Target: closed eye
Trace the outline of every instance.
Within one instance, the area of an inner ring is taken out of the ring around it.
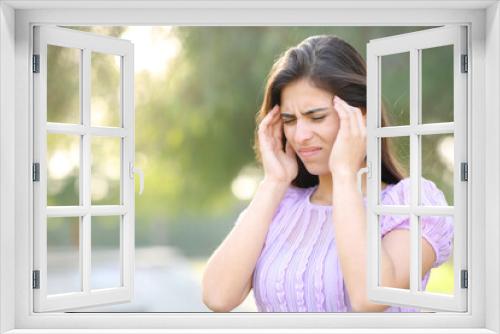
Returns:
[[[317,121],[324,119],[327,116],[323,116],[319,117],[311,117],[312,120]],[[295,121],[295,119],[287,119],[289,120],[284,120],[283,122],[284,124],[288,124]]]

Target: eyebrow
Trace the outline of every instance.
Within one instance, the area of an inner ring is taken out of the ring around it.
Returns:
[[[304,112],[301,112],[302,115],[306,115],[321,111],[323,111],[329,109],[329,107],[319,107],[321,108],[316,108],[308,110]],[[293,115],[288,113],[281,113],[281,116],[286,117],[293,117]]]

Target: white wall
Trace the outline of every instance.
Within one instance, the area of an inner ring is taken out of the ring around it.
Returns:
[[[500,65],[498,62],[500,55],[500,5],[497,1],[497,3],[489,7],[487,11],[486,30],[486,55],[485,64],[486,82],[493,83],[486,86],[486,92],[485,125],[486,142],[485,153],[489,163],[486,164],[485,173],[488,177],[486,181],[486,206],[485,218],[487,222],[495,221],[495,224],[491,224],[489,228],[491,232],[486,234],[485,239],[486,254],[493,254],[492,263],[496,264],[486,266],[485,271],[486,286],[494,287],[488,289],[485,294],[486,301],[485,309],[494,310],[499,310],[500,293],[499,282],[494,280],[499,278],[500,260],[500,248],[498,243],[500,231],[498,222],[500,197],[500,161],[499,157],[500,147],[500,119],[499,115],[500,111]],[[500,319],[498,315],[490,312],[486,312],[486,327],[496,332],[500,332]],[[491,280],[490,284],[487,282]]]
[[[0,333],[14,328],[14,309],[13,305],[14,299],[14,243],[6,241],[12,238],[12,229],[7,231],[8,223],[14,221],[14,165],[15,161],[14,154],[14,126],[15,122],[14,115],[14,84],[6,79],[14,77],[14,10],[4,3],[0,3],[0,72],[8,74],[0,76],[0,201],[0,271],[5,280],[1,279],[0,290]]]

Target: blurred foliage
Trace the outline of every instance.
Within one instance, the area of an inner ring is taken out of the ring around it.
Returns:
[[[235,198],[231,191],[231,183],[244,167],[255,163],[252,148],[256,114],[261,103],[267,74],[275,60],[288,48],[297,44],[307,37],[320,34],[334,34],[346,40],[366,59],[366,45],[368,40],[430,28],[424,27],[173,27],[171,34],[177,38],[182,46],[180,52],[169,64],[165,73],[156,76],[144,70],[135,74],[135,126],[136,166],[142,168],[145,174],[145,192],[140,196],[136,195],[136,245],[168,244],[177,247],[187,256],[209,256],[225,237],[239,211],[248,204]],[[450,60],[445,52],[432,53],[432,63],[425,62],[424,74],[426,82],[425,98],[431,101],[443,101],[432,108],[424,114],[428,122],[449,118],[451,99],[437,87],[451,74],[435,70]],[[408,105],[409,94],[401,89],[401,79],[398,66],[391,66],[387,69],[394,78],[383,84],[393,121],[405,113],[400,106]],[[452,192],[451,182],[442,178],[446,167],[443,161],[437,158],[435,150],[437,142],[430,141],[428,147],[432,154],[425,154],[426,178],[433,180],[449,199]],[[110,88],[108,92],[104,87],[114,87],[117,82],[107,82],[106,78],[115,78],[113,61],[103,56],[92,70],[92,75],[99,74],[99,97],[108,103],[116,103],[116,90]],[[74,89],[68,90],[58,84],[50,93],[55,112],[67,113],[70,99],[74,99]],[[60,67],[60,51],[53,49],[50,69],[55,71],[59,82],[70,82],[74,88],[74,80],[67,77],[74,74]],[[77,29],[121,38],[127,27],[71,27]],[[74,187],[67,187],[53,196],[65,197]],[[409,152],[400,152],[406,160]],[[63,120],[61,115],[56,119]]]

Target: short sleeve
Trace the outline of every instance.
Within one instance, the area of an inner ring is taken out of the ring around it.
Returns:
[[[273,221],[278,217],[284,213],[292,204],[294,202],[298,199],[303,189],[293,186],[289,186],[273,215],[272,221]],[[248,207],[244,209],[243,209],[238,216],[234,224],[235,225],[237,225],[240,220],[241,217],[247,209]]]
[[[432,267],[437,267],[448,260],[451,256],[453,243],[453,220],[451,216],[423,216],[421,219],[422,236],[431,244],[436,255],[436,259]],[[400,181],[385,193],[382,199],[382,203],[386,205],[409,205],[410,180],[407,178]],[[422,178],[422,199],[423,205],[446,206],[447,204],[444,194],[432,181]],[[410,229],[408,216],[396,215],[391,216],[387,215],[381,217],[381,233],[383,238],[389,232],[396,229]]]

